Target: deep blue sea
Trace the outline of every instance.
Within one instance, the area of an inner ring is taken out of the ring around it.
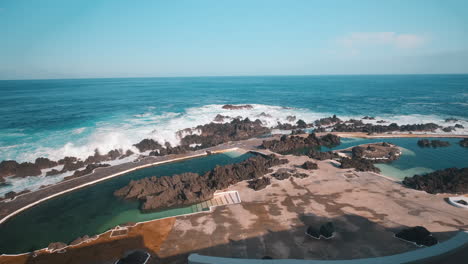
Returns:
[[[217,114],[261,119],[266,125],[275,126],[278,122],[287,123],[287,115],[293,115],[308,122],[334,114],[342,118],[359,118],[368,115],[400,124],[433,122],[445,125],[454,125],[443,122],[445,118],[453,117],[462,120],[456,123],[464,124],[465,130],[458,129],[455,133],[468,133],[468,75],[374,75],[370,76],[309,76],[233,77],[164,78],[93,79],[0,81],[0,160],[13,159],[20,161],[32,161],[41,155],[56,160],[66,156],[86,157],[98,149],[103,153],[116,148],[133,149],[132,145],[145,138],[153,138],[163,143],[167,141],[176,146],[179,140],[175,132],[181,129],[211,122]],[[254,110],[222,110],[222,104],[253,104]],[[33,179],[16,179],[17,191],[22,186],[34,184]],[[43,178],[41,184],[55,183],[60,177]],[[259,116],[263,112],[269,116]]]

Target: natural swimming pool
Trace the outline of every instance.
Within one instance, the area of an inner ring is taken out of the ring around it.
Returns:
[[[425,174],[436,170],[454,167],[462,168],[463,167],[468,167],[468,148],[462,147],[458,144],[460,138],[424,138],[431,140],[436,139],[448,141],[452,144],[448,147],[428,148],[419,147],[416,142],[422,138],[378,138],[374,139],[356,138],[342,138],[340,145],[330,149],[322,147],[322,151],[339,149],[343,149],[362,144],[381,142],[388,142],[396,145],[402,148],[402,154],[399,159],[389,163],[376,164],[383,175],[392,177],[401,180],[405,177],[412,176],[416,174]]]
[[[44,202],[32,208],[25,211],[0,225],[0,253],[11,254],[22,253],[46,247],[51,242],[59,241],[68,243],[81,236],[86,235],[90,236],[102,233],[120,224],[131,222],[140,222],[183,214],[192,213],[192,207],[177,208],[151,213],[140,213],[138,201],[126,201],[114,197],[113,192],[126,185],[129,181],[151,176],[164,176],[188,172],[195,172],[200,174],[210,170],[217,165],[223,165],[240,162],[253,155],[249,153],[244,154],[233,151],[154,167],[142,169],[95,184]]]

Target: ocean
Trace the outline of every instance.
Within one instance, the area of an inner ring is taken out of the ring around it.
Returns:
[[[391,122],[403,124],[434,122],[445,126],[454,124],[445,122],[445,118],[456,118],[465,128],[455,132],[468,134],[468,75],[372,75],[368,76],[269,76],[235,77],[153,78],[42,80],[0,81],[0,160],[32,161],[41,156],[56,160],[68,155],[83,158],[93,154],[96,148],[103,154],[113,149],[135,149],[132,145],[147,137],[177,146],[178,140],[175,131],[211,122],[217,114],[261,119],[264,124],[275,126],[277,122],[288,123],[286,116],[293,115],[308,122],[335,114],[342,119],[359,118],[368,115]],[[20,190],[27,186],[37,188],[41,185],[55,183],[69,174],[64,174],[56,177],[31,177],[9,180],[10,188],[0,188],[0,195],[11,190]],[[254,110],[225,110],[220,107],[225,104],[253,104]]]

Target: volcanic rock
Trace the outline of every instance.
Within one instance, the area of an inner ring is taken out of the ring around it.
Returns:
[[[244,180],[251,180],[256,179],[270,172],[270,167],[282,164],[287,163],[287,160],[280,159],[274,155],[257,155],[239,163],[222,166],[218,166],[203,175],[199,175],[195,173],[185,173],[171,176],[144,178],[136,181],[132,181],[126,186],[114,192],[115,196],[127,199],[139,199],[142,203],[141,210],[148,211],[171,207],[184,206],[211,199],[216,190],[224,189],[231,185]]]
[[[463,147],[468,147],[468,138],[465,138],[459,141],[459,145]]]
[[[395,234],[396,237],[402,239],[415,243],[420,246],[430,246],[434,245],[438,243],[437,239],[434,237],[432,235],[427,229],[421,226],[417,226],[405,229],[404,229],[399,232]]]
[[[318,165],[316,163],[309,161],[305,161],[307,162],[303,162],[305,163],[301,165],[301,168],[308,170],[314,170],[318,169]]]
[[[287,121],[292,122],[296,120],[296,116],[287,116],[286,119]]]
[[[310,148],[322,146],[331,146],[340,144],[340,139],[337,135],[328,134],[319,138],[313,133],[306,137],[298,136],[290,136],[284,135],[278,140],[263,141],[261,147],[279,153],[285,153],[300,149],[306,148]]]
[[[11,176],[15,175],[17,166],[19,165],[16,161],[12,160],[5,160],[1,162],[0,163],[0,177],[4,177]]]
[[[438,140],[432,140],[430,141],[426,139],[421,139],[423,140],[418,140],[417,144],[421,147],[431,147],[431,146],[435,148],[438,147],[446,147],[450,146],[450,142],[446,141]]]
[[[338,117],[337,119],[336,115],[333,115],[332,117],[323,118],[315,121],[314,124],[317,126],[327,126],[338,123],[342,122]]]
[[[271,182],[270,178],[264,177],[261,178],[248,181],[248,187],[256,191],[266,188],[267,186],[271,184]]]
[[[46,171],[46,176],[52,176],[57,175],[61,173],[62,173],[62,172],[55,169],[53,169],[51,170],[47,172]]]
[[[58,163],[47,158],[40,157],[35,160],[35,164],[40,168],[38,169],[45,169],[54,167],[58,165]]]
[[[447,169],[439,170],[423,175],[415,175],[411,177],[405,177],[402,183],[406,186],[415,189],[419,190],[423,190],[427,192],[432,194],[439,193],[450,193],[461,194],[468,193],[468,168],[463,168],[459,169],[455,168],[449,168]]]
[[[70,246],[77,245],[86,241],[91,238],[87,235],[86,235],[82,237],[79,237],[74,240],[69,244],[72,245]]]
[[[104,167],[108,167],[111,165],[107,164],[88,164],[85,169],[81,170],[76,170],[72,176],[72,177],[77,178],[75,177],[80,177],[91,173],[97,168]]]
[[[378,173],[380,172],[380,169],[374,166],[373,162],[366,159],[360,158],[351,158],[353,159],[347,158],[341,158],[340,163],[341,163],[340,168],[346,169],[353,168],[357,171],[370,171]]]
[[[216,122],[224,122],[225,120],[226,119],[231,118],[229,116],[225,116],[220,114],[217,114],[213,121]]]
[[[15,176],[16,177],[36,176],[41,175],[41,171],[39,167],[35,164],[29,162],[26,162],[19,164],[16,169]]]
[[[253,106],[248,104],[246,105],[236,105],[226,104],[228,105],[224,105],[223,104],[222,109],[234,110],[243,109],[253,109]]]
[[[321,152],[314,149],[312,149],[307,152],[306,151],[306,156],[307,156],[313,159],[320,160],[337,159],[341,157],[336,153],[330,151],[326,152]]]
[[[140,152],[144,152],[150,150],[160,149],[164,147],[153,139],[144,139],[138,143],[134,145]]]

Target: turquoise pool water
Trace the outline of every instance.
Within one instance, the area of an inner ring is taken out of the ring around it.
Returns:
[[[377,164],[376,166],[380,168],[383,175],[389,176],[399,179],[417,174],[422,174],[431,172],[437,170],[452,167],[468,167],[468,148],[461,147],[458,143],[461,139],[453,138],[436,138],[441,140],[449,141],[452,146],[439,148],[423,148],[418,146],[417,141],[422,138],[384,138],[374,139],[352,138],[342,138],[342,144],[332,149],[342,149],[362,144],[377,142],[389,142],[397,145],[403,148],[402,155],[398,160],[388,163]],[[323,152],[331,149],[322,148]],[[426,138],[431,140],[435,138]]]
[[[127,201],[119,199],[113,196],[114,191],[126,185],[129,181],[151,176],[164,176],[187,172],[203,173],[217,166],[239,162],[248,158],[253,154],[241,154],[237,152],[229,152],[221,154],[214,155],[143,169],[99,183],[89,187],[75,191],[45,202],[16,216],[0,226],[0,253],[7,253],[11,254],[22,253],[46,247],[51,242],[61,241],[67,243],[72,241],[79,236],[103,233],[119,224],[130,222],[138,222],[178,215],[193,212],[191,207],[180,208],[151,213],[140,213],[138,201]]]

